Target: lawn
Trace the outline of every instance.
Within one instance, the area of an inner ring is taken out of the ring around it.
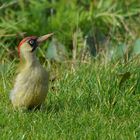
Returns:
[[[37,1],[33,0],[0,0],[0,140],[68,140],[66,139],[75,140],[140,140],[140,4],[139,0],[89,0],[73,0],[69,1],[63,0],[41,0]],[[49,91],[46,99],[40,110],[14,110],[9,99],[10,90],[13,88],[15,76],[17,75],[17,68],[20,61],[18,57],[17,48],[18,44],[24,37],[34,35],[38,37],[53,32],[54,36],[38,48],[37,56],[43,66],[50,71],[50,78]]]
[[[105,63],[101,60],[97,61],[92,60],[88,63],[76,64],[79,66],[72,70],[69,64],[61,64],[55,65],[55,72],[50,72],[51,75],[55,75],[55,81],[50,81],[49,92],[47,98],[44,104],[40,110],[36,110],[31,111],[25,110],[14,110],[9,100],[9,93],[12,87],[16,67],[15,63],[16,59],[1,68],[0,95],[1,95],[0,102],[0,140],[11,139],[31,139],[35,140],[40,139],[78,139],[113,140],[134,140],[140,138],[140,85],[139,78],[140,80],[139,59],[138,58],[134,58],[127,63],[119,61]]]

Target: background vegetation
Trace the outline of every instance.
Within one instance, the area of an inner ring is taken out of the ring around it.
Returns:
[[[0,139],[104,139],[133,139],[140,139],[140,81],[140,60],[139,56],[140,50],[140,4],[139,0],[75,0],[68,1],[62,0],[5,0],[0,0],[0,79]],[[13,85],[13,80],[16,72],[16,65],[19,61],[17,54],[17,46],[21,39],[27,36],[34,35],[39,36],[51,32],[55,32],[54,37],[38,49],[38,56],[42,64],[50,70],[51,77],[50,82],[50,87],[48,97],[42,110],[29,112],[14,111],[9,100],[9,93]]]

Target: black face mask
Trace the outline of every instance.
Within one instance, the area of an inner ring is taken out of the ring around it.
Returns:
[[[38,45],[37,41],[37,37],[36,39],[30,39],[28,42],[32,48],[31,52],[32,52],[36,49]]]

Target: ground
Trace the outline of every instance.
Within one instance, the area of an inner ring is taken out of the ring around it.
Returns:
[[[107,63],[95,61],[78,65],[75,70],[71,70],[70,64],[67,66],[62,64],[57,66],[57,68],[50,74],[54,74],[56,77],[54,81],[50,81],[50,86],[48,95],[45,102],[40,110],[34,110],[30,111],[24,110],[14,110],[9,100],[9,93],[13,85],[13,80],[15,76],[16,66],[16,61],[10,62],[1,69],[0,94],[0,140],[11,139],[31,139],[35,140],[40,139],[52,139],[56,140],[61,139],[83,139],[116,140],[132,140],[139,139],[140,137],[140,90],[139,80],[140,76],[139,69],[139,59],[135,59],[126,63],[118,61],[119,62],[111,62]]]

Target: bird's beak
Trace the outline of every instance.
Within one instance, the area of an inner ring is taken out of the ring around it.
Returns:
[[[40,37],[38,37],[37,41],[39,44],[45,41],[55,33],[49,33],[51,34],[47,34]]]

